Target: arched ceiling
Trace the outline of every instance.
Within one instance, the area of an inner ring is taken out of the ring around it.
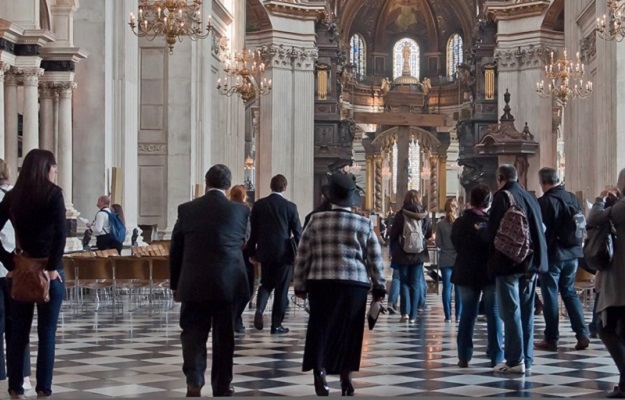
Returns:
[[[246,0],[246,32],[254,32],[259,31],[268,30],[272,28],[271,22],[268,15],[266,10],[259,0]]]
[[[468,44],[467,38],[471,37],[474,14],[473,2],[465,0],[334,0],[339,3],[333,3],[341,25],[342,40],[347,41],[352,34],[361,33],[369,43],[374,45],[373,51],[386,51],[390,42],[401,36],[409,35],[419,40],[421,45],[425,45],[425,51],[439,51],[444,48],[446,41],[452,33],[459,33]]]

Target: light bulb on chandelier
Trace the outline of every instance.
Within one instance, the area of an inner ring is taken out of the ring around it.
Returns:
[[[584,81],[585,67],[581,60],[581,56],[578,51],[576,55],[577,61],[567,59],[567,52],[565,48],[563,54],[563,58],[554,62],[554,51],[550,51],[549,62],[544,68],[545,76],[549,82],[546,87],[544,79],[536,83],[536,92],[542,97],[554,97],[561,105],[565,107],[570,99],[581,98],[585,98],[592,93],[593,85],[591,81]]]
[[[260,50],[254,51],[244,48],[241,53],[235,51],[232,56],[227,56],[224,62],[223,72],[225,77],[218,79],[217,89],[220,94],[230,97],[236,94],[241,98],[244,104],[247,104],[255,98],[268,94],[272,89],[272,80],[264,77],[265,67]]]
[[[597,19],[596,27],[597,35],[604,40],[621,42],[625,37],[625,2],[621,0],[608,0],[607,5],[608,13]]]

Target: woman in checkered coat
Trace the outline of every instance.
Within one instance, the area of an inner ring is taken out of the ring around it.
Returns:
[[[381,249],[377,236],[369,219],[352,212],[351,207],[361,203],[353,176],[335,172],[331,177],[330,184],[322,188],[323,193],[332,205],[332,210],[314,213],[300,240],[295,262],[294,281],[295,292],[298,297],[304,298],[308,297],[310,309],[303,364],[303,371],[314,371],[315,392],[319,396],[328,396],[329,392],[325,374],[340,374],[342,394],[351,396],[355,393],[351,380],[351,372],[359,370],[361,355],[367,298],[370,287],[374,300],[382,300],[386,294]]]

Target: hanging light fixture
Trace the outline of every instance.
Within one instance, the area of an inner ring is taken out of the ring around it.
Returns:
[[[227,56],[224,62],[224,70],[225,77],[218,79],[217,90],[221,94],[229,97],[236,94],[242,98],[244,104],[246,104],[257,96],[268,94],[272,88],[272,81],[264,78],[265,66],[261,56],[260,50],[254,52],[245,48],[241,53],[235,52],[233,56]]]
[[[564,108],[568,101],[577,97],[584,99],[593,91],[593,85],[591,81],[584,82],[585,67],[581,60],[580,53],[577,51],[577,61],[575,62],[567,58],[566,48],[563,52],[563,59],[554,60],[554,51],[550,51],[550,61],[545,67],[545,76],[551,83],[545,86],[544,80],[537,83],[536,88],[537,93],[542,97],[554,97]]]
[[[213,29],[210,15],[205,31],[202,25],[203,23],[200,10],[202,5],[202,0],[139,0],[138,5],[138,20],[131,11],[129,25],[134,33],[139,37],[146,37],[150,40],[154,40],[157,37],[164,37],[169,48],[169,53],[173,55],[173,49],[176,41],[182,41],[185,36],[193,40],[204,39],[210,34]]]
[[[621,42],[625,37],[625,1],[621,0],[608,0],[607,3],[608,13],[606,17],[605,13],[601,18],[597,18],[597,24],[596,29],[598,36],[605,40]]]

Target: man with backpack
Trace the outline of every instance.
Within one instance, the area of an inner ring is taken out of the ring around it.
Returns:
[[[92,230],[93,234],[96,238],[96,243],[98,250],[116,249],[121,254],[126,231],[123,223],[117,214],[110,209],[110,197],[105,195],[99,197],[97,203],[98,211],[93,222],[87,224],[87,227]]]
[[[488,268],[489,274],[495,277],[499,312],[504,323],[505,339],[504,362],[494,367],[494,372],[523,374],[531,368],[533,360],[534,304],[536,285],[536,274],[546,272],[548,267],[546,245],[540,208],[536,199],[519,184],[517,170],[512,165],[501,165],[497,171],[498,191],[494,194],[488,229],[488,233],[491,244]]]
[[[586,349],[589,345],[588,330],[585,323],[582,307],[574,287],[578,265],[578,259],[583,256],[582,245],[585,234],[585,220],[581,203],[573,193],[567,191],[560,183],[557,171],[552,168],[542,168],[539,172],[539,182],[544,194],[538,201],[546,229],[545,234],[548,251],[548,257],[549,267],[547,272],[540,274],[540,282],[544,305],[543,311],[545,320],[544,340],[535,344],[536,349],[548,351],[557,351],[559,335],[558,291],[561,295],[573,330],[576,334],[577,342],[575,349],[580,350]]]

